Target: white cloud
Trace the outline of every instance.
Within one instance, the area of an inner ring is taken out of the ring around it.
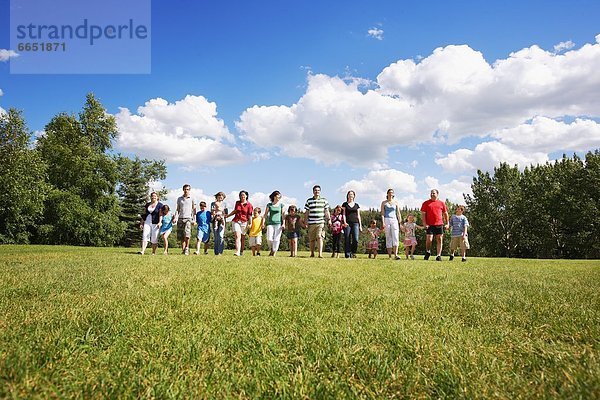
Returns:
[[[217,117],[216,104],[201,96],[194,96],[188,95],[184,99],[171,103],[159,98],[150,100],[137,109],[137,114],[133,114],[126,108],[121,108],[115,116],[119,130],[117,148],[152,158],[164,159],[169,163],[176,163],[188,166],[198,166],[208,168],[239,163],[244,161],[246,157],[240,150],[223,142],[234,143],[234,138],[222,120]]]
[[[351,180],[343,184],[337,191],[345,196],[349,190],[353,190],[356,194],[357,202],[367,204],[371,207],[378,207],[381,201],[385,199],[386,193],[389,188],[393,188],[397,196],[401,194],[409,194],[417,191],[417,186],[414,176],[395,169],[386,169],[384,170],[374,170],[369,172],[359,180]]]
[[[464,149],[459,149],[449,154],[445,157],[436,159],[436,163],[442,166],[445,170],[453,172],[461,172],[474,171],[478,169],[486,171],[490,171],[502,162],[505,162],[511,165],[517,164],[521,170],[532,164],[540,164],[548,161],[548,157],[546,153],[533,151],[522,151],[516,150],[498,141],[482,142],[476,146],[474,150]]]
[[[4,96],[2,95],[4,94],[1,88],[0,90],[0,96]]]
[[[5,62],[7,61],[11,58],[15,58],[19,56],[19,54],[12,50],[2,49],[0,49],[0,62]]]
[[[381,29],[374,27],[367,31],[368,36],[369,36],[378,40],[383,40],[384,31]]]
[[[432,189],[438,189],[440,200],[448,200],[454,203],[460,204],[464,204],[464,194],[472,195],[471,184],[471,177],[464,177],[460,179],[455,179],[448,183],[440,183],[438,179],[430,176],[425,178],[426,192],[423,192],[424,199],[429,199],[429,191]]]
[[[508,128],[495,131],[491,135],[510,147],[523,151],[536,152],[552,152],[560,150],[584,151],[588,149],[600,147],[600,124],[591,119],[577,119],[570,123],[559,121],[545,117],[535,117],[530,123],[522,124],[512,128]]]
[[[561,42],[554,46],[554,49],[556,53],[559,53],[563,51],[572,49],[575,45],[575,43],[569,40],[570,41],[562,42]]]
[[[263,148],[279,148],[284,155],[307,158],[326,164],[346,163],[372,167],[376,164],[385,164],[390,147],[427,143],[432,141],[454,143],[467,136],[485,137],[508,127],[518,126],[540,115],[555,119],[565,116],[596,118],[600,116],[600,41],[599,34],[594,43],[560,54],[546,51],[535,45],[515,52],[491,64],[486,61],[481,53],[465,45],[453,45],[436,49],[432,54],[418,62],[408,59],[399,61],[383,69],[377,78],[377,88],[367,90],[359,85],[357,79],[348,80],[324,75],[308,75],[308,86],[304,95],[292,106],[255,106],[244,111],[236,125],[243,138]],[[543,160],[538,153],[534,157],[516,156],[515,150],[501,152],[514,155],[509,161]]]

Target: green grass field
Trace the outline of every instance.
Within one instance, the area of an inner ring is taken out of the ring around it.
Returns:
[[[21,246],[0,246],[0,398],[132,398],[557,398],[600,398],[600,261],[477,259],[434,262],[379,259],[290,259],[283,253],[276,257],[226,256],[140,256],[128,249]]]

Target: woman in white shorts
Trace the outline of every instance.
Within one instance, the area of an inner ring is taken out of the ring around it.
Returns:
[[[235,239],[236,250],[234,254],[236,256],[241,256],[245,245],[245,238],[248,222],[251,218],[253,213],[253,206],[248,200],[248,192],[244,190],[239,192],[239,201],[236,202],[234,209],[227,217],[234,215],[234,218],[232,222]]]

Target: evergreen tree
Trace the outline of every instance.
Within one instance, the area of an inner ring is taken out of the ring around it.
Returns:
[[[7,113],[0,113],[0,164],[3,170],[0,176],[0,186],[4,191],[3,205],[0,209],[0,243],[28,243],[37,223],[43,214],[43,205],[48,189],[45,180],[46,166],[36,151],[30,148],[31,135],[20,112],[11,108]]]
[[[160,180],[166,178],[166,169],[164,161],[157,161],[137,158],[136,156],[134,160],[120,156],[117,160],[119,171],[119,185],[117,190],[120,200],[121,210],[120,219],[125,225],[125,231],[121,241],[121,245],[128,247],[140,240],[140,234],[139,223],[141,214],[145,203],[149,201],[150,182]],[[167,193],[164,189],[158,193],[161,198]]]

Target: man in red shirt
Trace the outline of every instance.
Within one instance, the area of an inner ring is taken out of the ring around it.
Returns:
[[[428,260],[431,254],[431,248],[433,236],[435,235],[437,248],[437,254],[436,261],[441,261],[442,246],[444,229],[449,229],[449,215],[445,203],[438,199],[439,193],[437,189],[432,189],[430,193],[431,198],[423,203],[421,207],[421,212],[422,220],[425,226],[426,232],[426,253],[423,259]]]

